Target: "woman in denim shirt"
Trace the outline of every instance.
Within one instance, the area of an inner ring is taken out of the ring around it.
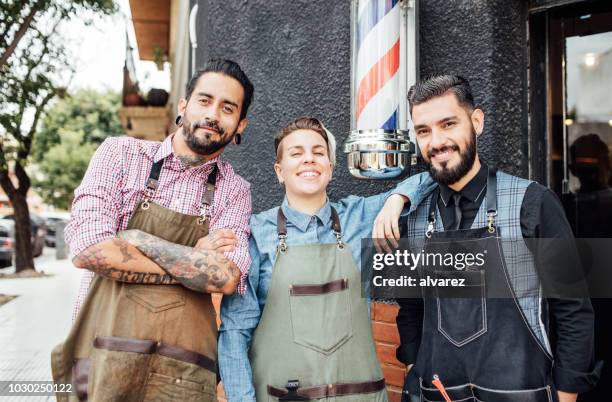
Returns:
[[[292,122],[280,131],[275,140],[277,159],[274,167],[279,181],[287,191],[282,205],[252,216],[251,221],[250,255],[252,259],[246,294],[223,297],[219,343],[219,365],[228,402],[323,399],[332,397],[337,401],[387,401],[386,392],[372,337],[367,302],[361,295],[359,267],[360,261],[361,239],[370,237],[375,219],[379,213],[379,228],[395,226],[406,200],[411,199],[415,206],[434,184],[426,173],[411,177],[389,192],[365,198],[350,196],[337,202],[329,202],[326,192],[335,163],[335,139],[317,119],[301,118]]]

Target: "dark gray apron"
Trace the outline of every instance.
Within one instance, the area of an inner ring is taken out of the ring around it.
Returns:
[[[495,218],[497,214],[496,175],[491,169],[488,174],[486,199],[487,223],[485,227],[462,230],[435,231],[436,221],[440,219],[437,210],[439,188],[434,191],[429,210],[427,231],[424,252],[437,252],[442,248],[453,247],[453,243],[462,244],[470,243],[470,250],[486,250],[485,264],[480,267],[472,267],[461,272],[461,277],[467,278],[466,282],[476,286],[469,291],[478,292],[482,297],[441,297],[440,290],[429,290],[424,299],[424,313],[422,338],[416,362],[406,378],[403,401],[445,401],[443,394],[431,383],[435,378],[440,380],[452,401],[471,402],[549,402],[557,399],[552,380],[553,359],[539,343],[520,308],[509,280],[502,251],[500,227],[495,225]],[[448,273],[441,268],[434,274],[439,277],[452,275],[458,272],[451,268]],[[420,267],[420,275],[431,274],[431,267]],[[494,294],[496,298],[489,298],[486,294]]]

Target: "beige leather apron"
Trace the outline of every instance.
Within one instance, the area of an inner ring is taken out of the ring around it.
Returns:
[[[90,286],[88,294],[65,342],[55,347],[51,355],[53,379],[57,384],[72,384],[74,393],[70,394],[57,394],[57,401],[216,401],[217,329],[211,295],[192,291],[180,285],[147,285],[118,282],[96,275]],[[202,216],[191,216],[169,210],[150,201],[156,188],[163,160],[152,165],[144,200],[138,204],[127,229],[138,229],[177,244],[193,247],[200,238],[208,234],[209,219],[205,212],[212,203],[217,173],[216,165],[209,176],[202,201]]]
[[[337,244],[321,244],[294,246],[286,246],[286,220],[281,208],[278,210],[278,226],[279,245],[266,302],[262,316],[255,333],[250,353],[257,402],[288,401],[388,402],[384,379],[376,354],[366,300],[361,295],[360,274],[349,248],[341,239],[340,221],[336,210],[332,208],[333,229],[337,239]]]

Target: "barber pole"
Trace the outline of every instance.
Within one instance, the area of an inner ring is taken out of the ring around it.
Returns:
[[[389,179],[402,176],[414,159],[414,141],[410,142],[409,123],[406,99],[408,83],[414,83],[416,78],[416,53],[415,2],[408,0],[353,0],[352,9],[352,28],[351,133],[344,147],[350,172],[355,177],[373,179]]]
[[[360,2],[357,27],[356,96],[356,109],[357,129],[362,130],[378,128],[390,130],[398,130],[400,42],[400,9],[398,0],[371,0]]]

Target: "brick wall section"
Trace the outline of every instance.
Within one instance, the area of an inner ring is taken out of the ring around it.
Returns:
[[[399,343],[399,334],[395,322],[398,311],[398,307],[394,305],[379,303],[373,303],[371,306],[371,315],[372,327],[377,353],[385,378],[390,402],[400,402],[401,398],[401,394],[405,373],[405,366],[395,358],[395,351]],[[217,325],[220,325],[219,316],[219,307],[221,299],[221,294],[213,294],[213,302],[217,315]],[[222,382],[218,387],[218,398],[219,402],[226,402]]]
[[[398,306],[389,304],[379,303],[372,303],[371,308],[371,312],[372,328],[378,357],[385,377],[389,399],[390,402],[400,402],[405,373],[405,365],[397,360],[395,356],[395,351],[400,342],[399,335],[396,325],[395,320],[398,313]]]

